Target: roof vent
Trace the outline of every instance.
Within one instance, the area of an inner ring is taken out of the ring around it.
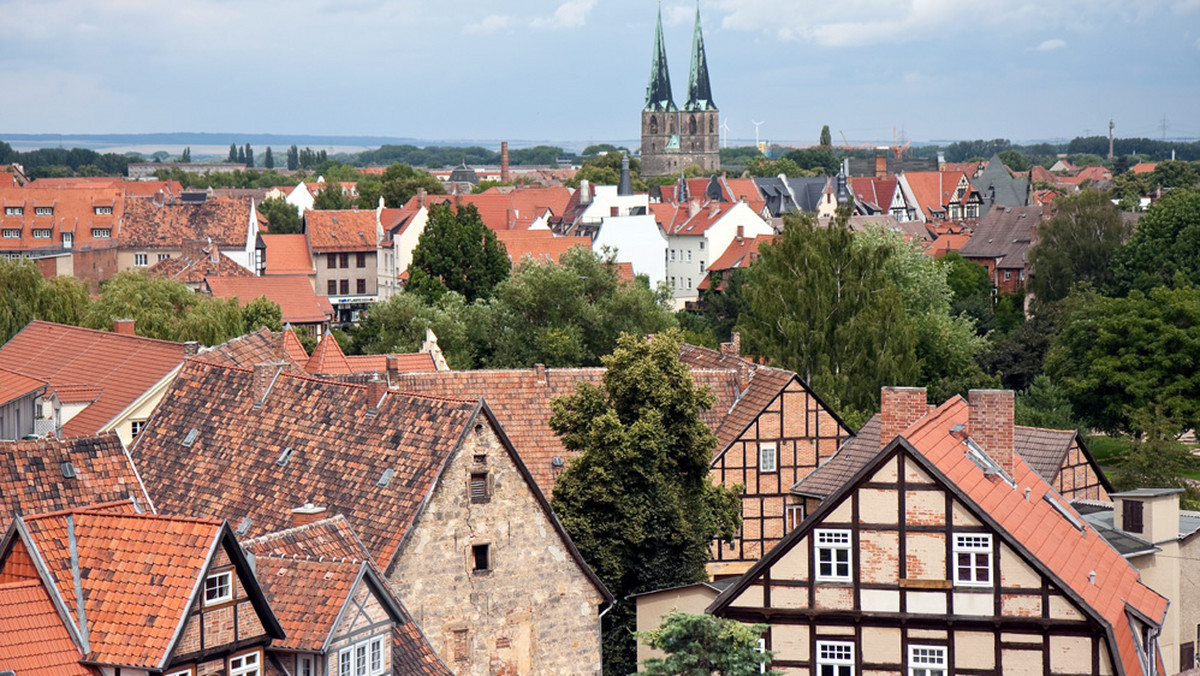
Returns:
[[[77,474],[75,469],[73,465],[70,461],[66,461],[61,463],[61,470],[64,478],[71,479],[76,478]]]
[[[1095,585],[1096,572],[1093,570],[1089,571],[1088,578],[1089,584]]]
[[[382,474],[376,485],[382,488],[387,487],[395,474],[395,470],[392,468],[386,468]]]
[[[240,523],[235,531],[235,534],[240,537],[245,535],[249,530],[252,524],[253,520],[249,517],[245,517]]]
[[[295,450],[290,446],[285,448],[275,463],[279,466],[282,467],[286,466],[292,455]]]
[[[191,447],[197,438],[199,434],[199,430],[196,428],[191,428],[188,432],[183,441],[183,446],[187,447]]]
[[[562,457],[558,456],[554,456],[552,459],[552,466],[556,468],[560,468],[564,466],[564,461]]]
[[[1066,520],[1075,528],[1086,535],[1086,528],[1082,521],[1078,519],[1070,508],[1060,502],[1052,496],[1051,492],[1045,492],[1042,496],[1044,500],[1048,503]]]

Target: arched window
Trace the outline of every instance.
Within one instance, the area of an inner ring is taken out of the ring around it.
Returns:
[[[695,135],[697,132],[697,124],[695,115],[694,114],[690,116],[689,123],[689,134]]]
[[[656,116],[652,115],[650,119],[649,128],[650,134],[658,134],[658,122]]]
[[[714,132],[715,126],[715,120],[711,115],[709,118],[709,131],[708,129],[709,134],[716,133]]]

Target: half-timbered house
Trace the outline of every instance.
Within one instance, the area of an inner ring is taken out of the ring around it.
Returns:
[[[789,674],[852,676],[856,674],[1161,674],[1161,659],[1156,642],[1168,601],[1141,583],[1137,572],[1013,449],[1012,392],[972,390],[970,403],[957,396],[929,412],[923,390],[900,388],[884,391],[881,440],[875,456],[734,585],[720,595],[708,610],[715,615],[768,625],[764,643],[775,652],[774,666]]]

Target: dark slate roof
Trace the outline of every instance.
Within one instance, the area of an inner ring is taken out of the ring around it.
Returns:
[[[828,177],[808,177],[796,178],[763,177],[753,179],[763,197],[772,216],[777,217],[793,211],[813,212],[817,210],[823,193],[828,183]]]
[[[646,92],[644,112],[673,112],[678,111],[673,99],[666,57],[666,53],[662,30],[661,4],[659,9],[653,49],[651,70]]]
[[[1100,534],[1108,543],[1125,558],[1160,551],[1161,549],[1144,539],[1115,527],[1113,522],[1114,513],[1110,506],[1110,509],[1093,511],[1081,514],[1084,520]]]
[[[689,78],[688,98],[684,109],[688,111],[713,111],[717,110],[712,97],[700,19],[699,4],[697,4],[694,27],[693,46]]]
[[[989,210],[976,227],[970,239],[958,252],[965,258],[979,258],[998,259],[1000,268],[1022,269],[1026,267],[1027,259],[1034,231],[1043,218],[1043,208],[1039,206],[1030,207],[1000,207]]]
[[[977,189],[983,198],[983,217],[992,206],[1023,207],[1028,205],[1030,182],[1029,176],[1013,176],[997,155],[993,155],[983,170],[970,179],[971,185]],[[994,188],[994,202],[992,192]]]
[[[280,370],[261,406],[252,394],[253,370],[219,365],[190,360],[169,388],[148,428],[140,434],[132,453],[157,507],[166,512],[219,516],[237,525],[250,518],[249,536],[280,530],[290,524],[291,510],[311,501],[346,517],[376,560],[387,567],[467,425],[481,408],[478,400],[427,397],[391,391],[384,396],[374,417],[365,415],[369,406],[366,386],[327,381]],[[377,483],[388,468],[395,472],[384,488]],[[283,466],[277,463],[286,448],[294,449]],[[204,477],[204,481],[179,481],[178,477]],[[197,431],[190,445],[185,445],[192,429]]]
[[[802,480],[792,487],[791,492],[808,497],[823,499],[834,493],[878,454],[880,447],[880,416],[875,414],[860,430],[857,435],[846,441],[837,453]],[[1053,482],[1061,469],[1064,460],[1076,435],[1076,431],[1068,431],[1016,426],[1014,430],[1014,448],[1028,465],[1048,482]]]

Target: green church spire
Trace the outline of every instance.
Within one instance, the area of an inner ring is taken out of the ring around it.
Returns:
[[[685,111],[713,111],[717,110],[712,98],[702,33],[699,6],[697,2],[688,90],[688,99],[685,107]]]
[[[647,87],[646,102],[644,112],[676,112],[677,108],[673,100],[666,57],[665,45],[663,37],[661,9],[660,5],[658,13],[658,18],[650,78]]]

